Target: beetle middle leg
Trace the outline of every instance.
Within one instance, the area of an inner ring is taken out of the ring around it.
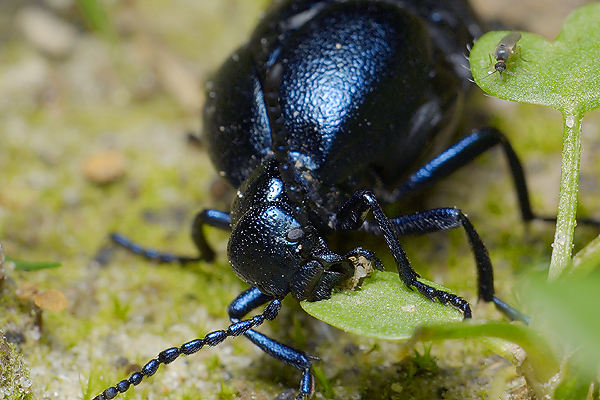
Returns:
[[[459,296],[440,290],[434,288],[418,280],[419,276],[414,270],[410,264],[405,252],[398,241],[397,236],[391,223],[384,213],[373,194],[367,191],[357,191],[343,204],[335,216],[334,227],[337,230],[356,230],[360,228],[365,220],[368,211],[372,212],[379,231],[383,236],[392,254],[397,265],[399,275],[403,282],[409,287],[413,287],[431,300],[437,300],[444,304],[448,303],[463,312],[464,318],[471,318],[471,311],[469,303]],[[490,290],[493,292],[493,286]]]
[[[211,247],[207,243],[203,230],[203,226],[207,225],[225,230],[231,230],[230,223],[230,215],[222,211],[211,209],[205,209],[197,214],[192,225],[192,239],[199,252],[199,256],[183,256],[171,253],[148,248],[134,242],[125,236],[119,233],[111,233],[110,238],[117,244],[136,254],[138,254],[146,258],[159,263],[168,263],[177,262],[181,264],[200,261],[213,261],[215,254]]]

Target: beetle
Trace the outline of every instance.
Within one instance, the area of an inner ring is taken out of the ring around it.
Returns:
[[[96,396],[95,400],[111,399],[155,373],[160,365],[224,341],[227,337],[243,335],[267,354],[302,371],[298,399],[310,398],[315,391],[309,356],[254,330],[266,320],[274,320],[281,308],[281,300],[289,294],[299,300],[317,301],[328,298],[337,286],[353,275],[353,260],[358,254],[379,265],[376,255],[359,247],[340,255],[328,247],[326,239],[337,232],[356,231],[382,236],[394,258],[401,281],[430,299],[458,308],[466,318],[472,317],[469,303],[458,295],[438,290],[420,281],[397,237],[463,227],[475,256],[479,299],[492,303],[510,319],[527,319],[495,295],[492,266],[487,250],[473,225],[461,210],[453,207],[432,209],[390,218],[379,203],[394,203],[439,181],[493,147],[500,146],[508,160],[523,220],[543,219],[532,212],[522,165],[505,135],[493,128],[478,129],[436,155],[435,146],[446,142],[454,129],[458,106],[468,87],[469,73],[461,68],[463,48],[481,34],[481,26],[467,1],[372,0],[289,0],[278,3],[268,12],[249,39],[221,67],[207,87],[207,100],[204,110],[204,136],[212,163],[237,191],[229,213],[209,208],[198,213],[192,225],[192,238],[199,251],[198,257],[185,257],[145,248],[116,233],[111,238],[123,247],[159,262],[210,261],[215,257],[202,229],[207,225],[231,231],[227,252],[231,266],[239,277],[251,286],[229,304],[230,326],[163,351],[130,376]],[[266,304],[262,313],[250,318],[244,318],[251,311]]]

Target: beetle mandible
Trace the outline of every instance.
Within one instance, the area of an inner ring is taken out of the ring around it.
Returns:
[[[469,72],[461,68],[464,48],[482,33],[480,26],[467,1],[414,0],[360,1],[321,0],[283,1],[269,11],[246,43],[225,62],[209,84],[204,116],[204,133],[210,157],[221,175],[238,190],[229,213],[210,209],[199,212],[193,223],[192,238],[199,251],[199,257],[184,257],[143,248],[118,233],[111,237],[124,247],[160,262],[188,262],[215,258],[202,230],[207,225],[231,231],[227,255],[236,274],[251,286],[229,305],[230,327],[165,350],[130,377],[103,391],[94,400],[111,399],[155,373],[160,365],[199,351],[204,346],[214,346],[231,336],[243,335],[266,353],[302,371],[298,399],[308,399],[315,391],[309,356],[255,331],[262,322],[276,318],[283,298],[289,294],[299,300],[315,301],[328,298],[336,286],[353,275],[352,256],[360,255],[379,264],[375,255],[359,247],[342,255],[327,247],[325,239],[336,232],[354,230],[382,236],[395,260],[401,280],[430,299],[461,309],[465,318],[472,317],[469,303],[457,295],[437,290],[419,281],[397,237],[463,227],[473,250],[477,269],[479,299],[492,303],[512,320],[525,318],[494,295],[492,266],[486,248],[468,218],[457,208],[439,208],[391,218],[381,209],[380,202],[393,203],[438,181],[498,144],[507,157],[523,220],[543,219],[532,213],[521,163],[504,135],[494,128],[478,129],[437,155],[431,150],[453,131],[459,103],[468,86]],[[267,303],[263,313],[244,319],[248,313]]]

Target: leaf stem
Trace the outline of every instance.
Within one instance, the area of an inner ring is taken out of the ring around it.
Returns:
[[[582,127],[581,122],[582,118],[580,113],[572,112],[563,112],[563,147],[561,169],[561,177],[556,229],[549,272],[549,280],[557,279],[571,264],[571,259],[573,243],[573,237],[576,220],[577,197],[581,154],[581,137]]]

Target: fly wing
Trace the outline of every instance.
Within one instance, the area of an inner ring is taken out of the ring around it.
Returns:
[[[510,50],[512,50],[521,37],[521,33],[519,32],[511,32],[502,38],[498,44],[498,47],[502,46]]]

